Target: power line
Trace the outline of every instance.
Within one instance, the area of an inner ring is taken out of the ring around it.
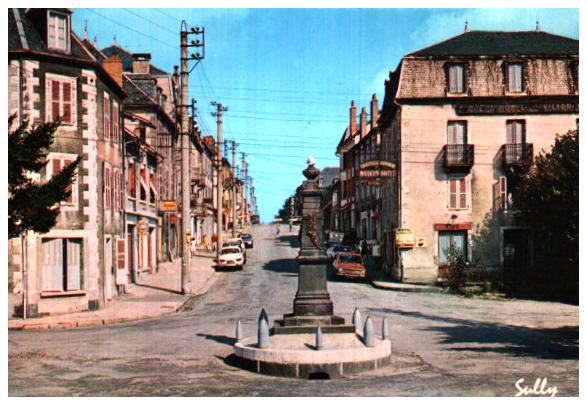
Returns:
[[[152,9],[154,10],[162,15],[167,17],[171,20],[178,23],[179,19],[173,17],[160,9]]]
[[[116,24],[121,26],[137,34],[166,46],[172,49],[177,50],[177,48],[167,43],[149,35],[145,34],[142,32],[134,29],[116,20],[95,11],[96,10],[90,9],[86,9],[89,11]]]
[[[158,27],[171,34],[175,37],[177,36],[177,33],[145,17],[140,15],[140,14],[134,12],[127,8],[122,9],[133,15]]]
[[[245,91],[262,91],[278,93],[318,94],[329,95],[335,94],[339,95],[358,96],[364,96],[368,97],[373,94],[360,93],[348,92],[338,92],[315,90],[300,90],[280,89],[258,88],[250,88],[228,87],[222,87],[217,86],[218,89],[226,90]]]

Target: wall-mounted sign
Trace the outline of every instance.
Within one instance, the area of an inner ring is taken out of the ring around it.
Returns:
[[[367,183],[368,186],[376,187],[380,187],[384,184],[380,181],[373,180],[369,180]]]
[[[396,247],[401,248],[414,248],[414,236],[412,228],[397,228],[395,232],[396,240]]]
[[[566,103],[562,102],[552,102],[546,103],[543,102],[539,103],[515,103],[517,104],[495,103],[467,104],[457,104],[455,108],[457,115],[492,115],[515,114],[542,114],[579,113],[579,103],[570,102]]]
[[[359,167],[359,177],[362,178],[369,179],[386,178],[394,176],[396,165],[391,162],[379,160],[373,160],[366,162],[362,163]]]
[[[162,201],[160,204],[159,211],[164,212],[175,212],[177,208],[177,206],[176,201],[172,200],[165,200],[167,201]]]

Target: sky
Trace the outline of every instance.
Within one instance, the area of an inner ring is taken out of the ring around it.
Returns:
[[[538,19],[540,30],[579,39],[579,13],[577,9],[272,9],[81,9],[74,9],[72,28],[81,37],[87,22],[88,35],[101,49],[115,42],[133,52],[151,52],[153,65],[169,72],[179,63],[179,33],[181,21],[185,20],[189,27],[204,27],[206,34],[205,59],[195,67],[189,77],[189,97],[197,100],[199,125],[204,134],[217,135],[211,102],[216,100],[229,108],[223,115],[223,139],[236,139],[239,168],[241,152],[246,153],[262,222],[270,222],[285,200],[304,179],[302,173],[309,155],[315,156],[318,168],[338,165],[335,149],[348,123],[350,102],[354,99],[358,110],[364,105],[369,113],[371,94],[376,94],[381,108],[384,96],[384,81],[405,54],[462,33],[467,19],[471,30],[534,30]]]

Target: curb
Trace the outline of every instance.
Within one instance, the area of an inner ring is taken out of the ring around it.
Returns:
[[[436,293],[440,294],[443,293],[443,289],[439,287],[431,286],[417,286],[413,285],[407,286],[399,286],[395,287],[387,286],[378,281],[372,279],[368,277],[370,284],[375,288],[388,290],[402,292],[425,293]]]
[[[170,308],[155,315],[149,316],[122,317],[118,318],[102,319],[91,319],[75,321],[64,321],[53,323],[39,323],[12,325],[8,324],[8,330],[24,330],[59,329],[65,329],[82,328],[96,326],[102,326],[128,322],[151,319],[157,318],[162,316],[180,312],[195,298],[206,294],[214,285],[218,278],[215,271],[206,281],[199,293],[186,295],[186,299],[174,308]]]

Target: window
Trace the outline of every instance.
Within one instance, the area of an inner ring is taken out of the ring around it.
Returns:
[[[42,240],[43,249],[42,288],[43,292],[56,292],[75,291],[81,289],[81,249],[82,239],[77,239],[46,238]]]
[[[66,15],[60,14],[53,12],[49,12],[48,17],[47,33],[48,45],[49,48],[67,51],[69,47],[68,35],[69,31],[68,22],[68,18]]]
[[[447,128],[447,144],[452,145],[467,145],[467,121],[448,121]]]
[[[507,120],[506,123],[506,143],[511,144],[521,144],[525,143],[525,120]]]
[[[438,254],[440,266],[448,263],[450,256],[461,254],[468,258],[467,245],[467,231],[438,231],[439,249]]]
[[[129,165],[128,177],[129,189],[129,194],[131,198],[136,198],[136,165],[134,162],[130,162]]]
[[[115,144],[118,144],[120,140],[119,125],[119,104],[115,101],[113,99],[112,106],[112,138]]]
[[[464,71],[465,69],[463,64],[452,64],[454,65],[449,65],[448,70],[448,89],[449,93],[464,93],[465,89],[464,82]]]
[[[46,178],[47,180],[59,173],[64,168],[77,159],[77,155],[67,154],[53,153],[48,155],[48,163],[46,167]],[[72,184],[68,186],[66,190],[70,193],[69,197],[65,200],[61,202],[61,206],[66,209],[69,207],[76,208],[78,200],[78,180],[76,175],[72,183]]]
[[[106,210],[110,210],[111,208],[111,171],[110,167],[106,164],[104,166],[103,176],[104,192],[104,209]]]
[[[74,125],[76,122],[76,79],[67,77],[47,74],[45,79],[46,85],[46,102],[45,107],[46,121],[56,121],[62,118],[62,123],[66,125]]]
[[[464,209],[468,209],[468,187],[466,178],[461,178],[459,179],[449,179],[449,199],[448,208],[452,210]]]
[[[508,90],[510,92],[516,92],[518,93],[523,91],[522,80],[522,63],[512,63],[507,66]]]
[[[109,96],[107,93],[104,93],[103,101],[103,105],[104,127],[104,138],[108,140],[110,139],[111,124],[110,117],[110,110],[111,106]]]

